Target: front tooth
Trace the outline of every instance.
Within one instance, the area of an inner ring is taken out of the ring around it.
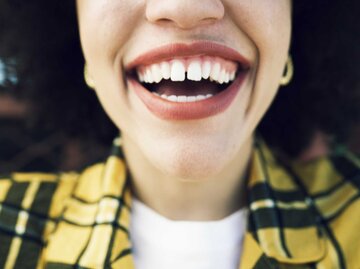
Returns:
[[[215,63],[213,67],[212,68],[210,75],[210,78],[215,81],[218,81],[221,69],[220,63]]]
[[[185,79],[185,67],[183,63],[180,61],[176,60],[172,62],[171,71],[171,80],[174,81],[184,81]]]
[[[159,65],[155,64],[151,65],[151,72],[155,83],[159,83],[162,79],[162,75],[161,70]]]
[[[197,81],[201,81],[202,75],[201,65],[200,62],[196,61],[194,61],[189,64],[187,72],[187,78],[190,80]]]
[[[202,69],[202,78],[204,79],[208,79],[210,75],[211,71],[211,62],[207,61],[206,60],[203,64]]]
[[[177,99],[178,102],[186,102],[187,100],[187,96],[178,96]]]
[[[162,62],[160,66],[162,75],[163,78],[167,80],[170,79],[171,75],[171,71],[170,64],[167,62]]]

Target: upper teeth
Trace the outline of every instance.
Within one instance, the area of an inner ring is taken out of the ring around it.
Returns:
[[[236,75],[237,67],[236,63],[215,57],[195,57],[188,59],[177,59],[149,65],[137,69],[137,74],[140,81],[147,83],[159,83],[162,79],[174,81],[185,81],[186,78],[193,81],[200,81],[203,79],[209,79],[220,84],[227,83],[234,80]]]

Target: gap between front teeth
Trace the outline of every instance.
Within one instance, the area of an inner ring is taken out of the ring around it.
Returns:
[[[161,95],[155,92],[152,92],[153,94],[169,101],[176,102],[194,102],[204,100],[209,98],[213,96],[212,94],[203,95],[191,96],[179,96],[173,95],[169,96],[165,95],[166,94]]]
[[[140,82],[151,83],[159,83],[162,79],[178,82],[182,82],[186,79],[194,81],[200,81],[203,79],[209,79],[220,84],[227,83],[235,80],[236,72],[237,67],[235,63],[223,61],[226,63],[221,64],[219,61],[207,59],[203,60],[199,59],[188,60],[187,68],[182,60],[165,61],[158,64],[153,64],[149,66],[138,69],[137,74]]]

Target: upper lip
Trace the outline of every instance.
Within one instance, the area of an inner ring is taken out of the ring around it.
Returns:
[[[184,57],[201,56],[215,56],[221,57],[227,60],[236,61],[240,65],[241,69],[248,69],[250,66],[250,61],[244,56],[237,51],[225,45],[207,41],[198,41],[189,44],[181,43],[174,43],[158,47],[138,56],[135,59],[125,66],[125,70],[129,71],[141,65],[144,66],[176,58]]]

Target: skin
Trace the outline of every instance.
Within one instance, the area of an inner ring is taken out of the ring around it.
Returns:
[[[288,55],[291,32],[291,0],[270,1],[266,0],[204,0],[200,1],[180,0],[133,0],[113,1],[77,0],[78,19],[83,50],[90,74],[95,84],[96,92],[106,112],[121,131],[123,139],[123,146],[129,168],[133,177],[132,184],[134,195],[150,207],[168,218],[178,220],[214,220],[224,218],[244,205],[244,179],[253,147],[254,130],[269,107],[279,88],[279,83]],[[251,67],[247,78],[236,98],[229,108],[220,114],[200,120],[184,121],[161,120],[150,113],[128,85],[123,67],[141,54],[162,45],[181,42],[188,43],[200,40],[213,41],[230,47],[238,51],[250,61]]]

